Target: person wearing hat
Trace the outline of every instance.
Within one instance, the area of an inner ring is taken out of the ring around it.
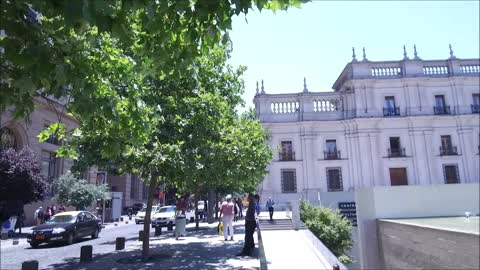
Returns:
[[[222,218],[223,226],[223,234],[226,242],[228,240],[228,236],[230,236],[230,240],[233,241],[234,230],[233,229],[234,206],[232,202],[232,197],[229,193],[226,197],[226,201],[223,202],[220,211],[219,219],[220,217],[221,219],[223,214],[223,220]]]

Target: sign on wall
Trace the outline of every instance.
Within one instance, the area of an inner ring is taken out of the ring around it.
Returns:
[[[356,206],[355,202],[339,202],[338,205],[338,207],[340,211],[340,213],[348,219],[349,219],[353,226],[356,227],[357,225]]]

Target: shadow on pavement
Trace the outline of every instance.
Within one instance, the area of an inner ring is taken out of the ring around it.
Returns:
[[[258,249],[255,250],[254,258],[248,257],[236,257],[236,254],[240,252],[243,246],[243,241],[212,241],[204,239],[221,237],[215,229],[204,230],[189,232],[187,237],[183,237],[178,241],[167,243],[161,243],[157,242],[172,237],[171,233],[155,237],[151,237],[150,259],[145,261],[141,258],[141,247],[139,246],[134,250],[116,251],[106,254],[96,255],[94,254],[92,262],[80,264],[78,258],[66,258],[63,263],[50,265],[49,267],[60,270],[80,269],[84,270],[91,269],[114,269],[118,270],[129,269],[141,270],[160,269],[248,269],[252,269],[252,265],[260,265],[252,263],[252,259],[258,259]],[[243,236],[241,226],[236,226],[237,237]],[[136,238],[130,241],[136,241]]]

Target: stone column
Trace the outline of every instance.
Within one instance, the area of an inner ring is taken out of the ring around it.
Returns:
[[[463,162],[462,168],[460,168],[460,163],[458,169],[464,169],[465,180],[460,179],[460,182],[468,183],[475,182],[473,176],[475,174],[474,170],[478,170],[478,163],[475,165],[476,162],[474,157],[478,148],[473,145],[473,129],[457,128],[457,132],[459,140],[458,143],[458,150],[460,155]]]

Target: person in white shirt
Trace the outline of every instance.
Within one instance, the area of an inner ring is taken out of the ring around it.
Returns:
[[[219,219],[220,217],[221,219],[223,214],[223,220],[222,218],[223,226],[223,234],[226,242],[228,240],[228,236],[230,236],[230,240],[233,241],[234,230],[233,229],[234,206],[235,205],[231,202],[232,197],[229,193],[226,197],[226,201],[222,203],[220,211]]]

